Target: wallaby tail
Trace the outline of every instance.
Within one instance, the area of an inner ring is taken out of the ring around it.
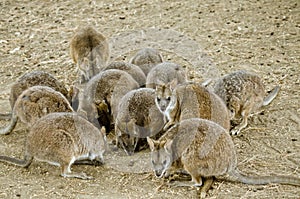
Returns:
[[[14,114],[13,113],[10,121],[10,124],[8,126],[1,128],[0,129],[0,135],[5,135],[11,133],[12,131],[15,127],[17,123],[18,119],[18,117]]]
[[[300,186],[300,178],[289,176],[250,176],[246,176],[236,169],[235,170],[230,172],[229,175],[235,179],[237,181],[247,184],[252,184],[261,185],[273,183],[284,184]]]
[[[263,106],[266,106],[270,104],[277,95],[280,89],[280,86],[276,86],[276,87],[272,89],[272,91],[268,94],[269,95],[265,97],[263,101]]]
[[[11,157],[5,156],[0,156],[0,161],[3,162],[9,163],[14,165],[26,168],[32,163],[33,158],[34,157],[30,156],[25,155],[24,159],[19,159]]]
[[[12,113],[0,113],[0,119],[3,120],[7,120],[11,119],[12,115]]]

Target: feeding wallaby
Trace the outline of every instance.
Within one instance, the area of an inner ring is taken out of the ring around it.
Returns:
[[[156,176],[159,177],[167,176],[172,170],[183,169],[191,175],[192,179],[192,184],[186,182],[185,185],[202,186],[201,191],[201,198],[205,197],[206,193],[213,183],[213,178],[227,174],[235,181],[237,181],[248,184],[257,184],[280,183],[300,186],[300,178],[285,176],[249,176],[241,173],[237,167],[237,156],[232,139],[226,130],[216,123],[208,120],[197,118],[190,118],[192,119],[182,120],[171,128],[157,141],[147,137],[147,140],[151,150],[151,163]]]
[[[67,99],[60,93],[49,87],[45,86],[34,86],[30,87],[21,94],[16,101],[13,108],[11,120],[9,125],[5,127],[0,129],[0,134],[9,134],[13,130],[17,123],[18,119],[28,126],[32,125],[36,120],[47,114],[54,112],[73,112],[73,110]]]
[[[88,81],[94,76],[99,73],[100,70],[105,66],[109,59],[109,45],[107,40],[105,36],[98,32],[92,27],[86,27],[78,30],[71,40],[70,45],[70,51],[71,57],[76,65],[77,63],[77,69],[79,70],[80,80],[80,84]]]
[[[239,134],[241,130],[247,126],[247,120],[250,114],[259,110],[263,106],[269,105],[277,95],[280,89],[279,85],[275,87],[268,96],[266,96],[265,89],[263,84],[260,78],[255,74],[243,70],[241,71],[237,71],[224,76],[219,80],[217,82],[214,87],[214,92],[223,99],[228,108],[231,115],[231,120],[239,120],[242,116],[242,121],[236,127],[231,130],[231,134],[235,135]]]
[[[165,111],[163,111],[168,120],[167,124],[165,125],[164,130],[165,130],[172,125],[182,120],[190,118],[201,118],[210,120],[216,122],[229,131],[230,127],[230,121],[229,114],[227,108],[222,99],[215,94],[204,87],[197,83],[190,82],[182,84],[176,86],[172,93],[170,101]],[[167,88],[170,89],[171,87]]]
[[[101,132],[89,122],[75,113],[51,113],[37,120],[30,129],[30,131],[27,137],[25,149],[24,159],[19,159],[6,156],[0,156],[0,161],[23,167],[28,167],[32,162],[34,158],[40,161],[47,162],[50,164],[62,167],[61,168],[61,176],[68,177],[86,179],[91,179],[92,177],[88,176],[84,173],[71,173],[71,165],[76,161],[88,160],[102,162],[103,164],[103,154],[107,148],[105,128],[101,127]]]
[[[125,151],[128,155],[132,155],[136,149],[136,147],[141,138],[145,138],[148,136],[154,136],[158,134],[162,129],[164,124],[164,118],[162,113],[158,109],[155,104],[155,92],[153,89],[145,88],[139,88],[141,89],[134,90],[127,93],[120,101],[118,109],[118,113],[115,122],[115,131],[117,144],[120,144]]]
[[[139,50],[130,61],[130,63],[134,64],[140,67],[146,76],[147,76],[149,72],[152,68],[158,64],[163,62],[163,60],[162,56],[158,50],[151,48],[144,48],[140,50]]]
[[[49,73],[42,71],[34,71],[27,73],[18,78],[18,80],[12,85],[10,93],[9,100],[11,108],[12,111],[13,109],[16,101],[19,96],[24,91],[28,88],[34,86],[47,86],[61,93],[69,100],[71,100],[69,98],[68,91],[63,83],[59,81],[53,76]],[[11,114],[11,113],[7,114],[1,114],[1,118],[5,119],[6,118],[10,118]]]
[[[95,76],[88,82],[84,88],[79,94],[79,106],[77,112],[86,116],[94,125],[98,125],[98,119],[99,115],[100,107],[105,107],[104,104],[106,104],[108,108],[107,113],[110,119],[110,123],[112,123],[118,111],[118,104],[123,96],[128,92],[134,89],[139,88],[139,84],[126,72],[120,70],[114,69],[110,69],[101,72]],[[110,129],[106,129],[107,131]]]
[[[166,62],[162,62],[164,63],[161,63],[152,68],[148,74],[146,80],[146,87],[155,89],[157,85],[170,82],[175,79],[177,80],[177,84],[180,84],[186,82],[186,75],[183,68],[179,65],[174,63]]]
[[[111,69],[118,69],[127,72],[129,74],[139,83],[140,87],[145,87],[146,81],[146,77],[143,71],[136,65],[124,62],[112,62],[107,67],[106,66],[104,70]]]

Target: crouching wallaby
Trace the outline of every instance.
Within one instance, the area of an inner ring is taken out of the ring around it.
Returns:
[[[139,88],[141,89],[134,90],[127,93],[120,101],[118,109],[118,113],[116,118],[115,127],[116,141],[125,151],[128,155],[132,155],[135,151],[139,142],[146,139],[147,136],[155,137],[159,134],[163,127],[164,123],[164,118],[162,113],[158,109],[155,104],[155,94],[154,89],[144,88]]]
[[[226,130],[216,123],[208,120],[197,118],[190,118],[192,119],[183,120],[171,128],[157,141],[147,137],[147,140],[151,150],[151,163],[156,176],[161,177],[168,175],[171,170],[183,169],[190,174],[192,178],[192,182],[183,184],[175,183],[180,186],[188,186],[192,185],[197,186],[202,186],[200,194],[201,198],[205,197],[208,190],[212,185],[214,177],[222,176],[228,174],[232,180],[248,184],[257,184],[280,183],[300,186],[300,178],[288,176],[248,176],[239,171],[237,167],[237,156],[232,139]]]
[[[51,113],[39,119],[33,124],[27,137],[25,149],[24,159],[19,159],[6,156],[0,156],[0,161],[27,168],[31,164],[34,159],[61,167],[61,176],[68,177],[86,179],[91,179],[92,177],[88,176],[84,173],[75,173],[71,172],[71,165],[76,161],[86,160],[97,161],[103,163],[103,154],[107,148],[105,127],[101,127],[101,132],[89,122],[75,113]]]
[[[230,114],[231,120],[237,121],[242,117],[242,121],[235,127],[231,131],[231,135],[238,135],[242,129],[246,127],[247,125],[249,115],[257,111],[262,107],[270,104],[277,95],[280,89],[279,85],[275,87],[267,97],[264,86],[260,78],[255,74],[243,70],[228,74],[218,80],[214,87],[214,92],[223,99],[229,110],[231,115]]]
[[[18,79],[12,86],[10,92],[9,100],[11,108],[12,111],[14,108],[15,103],[17,99],[21,94],[24,91],[30,87],[35,86],[47,86],[62,94],[70,101],[70,97],[68,91],[65,86],[64,83],[61,82],[52,75],[49,73],[42,71],[33,71],[29,73],[26,73],[20,77]],[[6,119],[10,119],[10,118],[12,114],[10,113],[8,114],[0,114],[0,118]]]
[[[45,86],[33,86],[24,91],[18,98],[15,103],[13,108],[11,120],[9,125],[3,128],[0,128],[0,134],[9,134],[13,130],[17,123],[18,119],[22,122],[28,127],[32,125],[36,120],[47,114],[54,112],[74,112],[68,100],[60,93],[49,87]]]

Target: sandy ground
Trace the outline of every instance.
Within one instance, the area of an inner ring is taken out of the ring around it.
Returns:
[[[267,90],[271,90],[276,84],[281,86],[280,94],[262,113],[251,118],[248,126],[240,136],[233,138],[237,151],[240,169],[246,173],[259,175],[268,174],[276,174],[300,176],[300,107],[299,102],[300,64],[300,6],[298,0],[278,1],[267,0],[247,1],[212,0],[192,1],[119,1],[112,3],[112,1],[9,1],[1,0],[0,8],[0,112],[10,112],[8,101],[10,86],[20,75],[33,70],[43,70],[51,73],[70,86],[76,77],[76,69],[69,55],[69,42],[76,29],[90,24],[111,39],[111,48],[112,60],[121,59],[128,60],[133,53],[141,47],[152,46],[160,49],[166,60],[177,62],[188,68],[190,78],[197,81],[203,78],[216,77],[240,69],[252,70],[263,78]],[[98,167],[81,165],[72,167],[74,171],[83,171],[93,176],[94,180],[65,179],[59,176],[60,168],[36,161],[27,169],[20,168],[1,163],[0,176],[0,198],[191,198],[197,198],[197,190],[193,188],[176,188],[165,185],[163,179],[157,179],[150,173],[137,174],[121,172],[106,165]],[[216,181],[206,198],[300,198],[300,187],[274,184],[268,185],[248,185],[222,180]],[[14,132],[0,138],[0,153],[22,158],[26,133],[23,125],[18,125]],[[8,124],[2,120],[1,125]]]

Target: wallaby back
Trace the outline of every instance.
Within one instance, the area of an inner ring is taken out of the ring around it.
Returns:
[[[140,67],[146,76],[147,76],[149,72],[152,68],[158,64],[163,62],[163,58],[160,52],[157,50],[153,48],[144,48],[140,50],[131,58],[130,63],[134,64]]]
[[[173,63],[168,62],[164,62],[162,63],[161,63],[152,68],[148,74],[146,80],[146,87],[155,89],[157,85],[170,82],[176,79],[178,85],[179,84],[186,82],[186,74],[184,70],[180,65]]]
[[[173,124],[185,119],[193,118],[197,117],[210,120],[215,122],[223,126],[226,130],[230,130],[230,120],[228,111],[226,106],[220,97],[215,94],[204,87],[197,83],[190,82],[184,84],[178,85],[172,92],[171,101],[166,109],[165,114],[169,120],[165,127],[165,129]]]
[[[146,81],[146,77],[144,73],[141,69],[141,68],[136,65],[124,62],[113,62],[109,64],[104,70],[111,69],[118,69],[126,72],[132,76],[139,84],[140,87],[145,87]]]
[[[115,129],[116,133],[117,141],[123,148],[127,154],[133,154],[138,140],[139,139],[144,139],[148,136],[152,137],[157,135],[162,129],[164,124],[164,120],[163,115],[158,109],[155,104],[155,93],[154,89],[145,88],[141,88],[136,90],[131,91],[124,96],[120,101],[118,109],[118,113],[116,118]],[[134,143],[132,142],[133,138],[137,138]],[[131,139],[131,144],[126,142],[127,140],[130,141]]]
[[[12,85],[9,99],[12,110],[19,95],[24,91],[30,87],[35,86],[47,86],[61,93],[62,94],[69,100],[68,91],[63,83],[58,80],[53,76],[49,73],[42,71],[32,71],[32,72],[24,74]]]
[[[78,112],[81,112],[87,115],[88,120],[95,124],[98,118],[98,111],[104,111],[99,109],[101,103],[106,103],[108,108],[108,113],[110,117],[110,122],[113,123],[116,115],[118,111],[118,104],[123,96],[128,92],[134,89],[139,88],[139,84],[126,72],[120,70],[114,69],[110,69],[101,72],[90,80],[85,87],[81,93],[80,91]]]
[[[18,119],[19,119],[28,127],[32,125],[36,120],[47,114],[55,112],[73,112],[73,110],[67,99],[60,93],[49,87],[45,86],[33,86],[24,91],[18,98],[15,103],[10,124],[7,127],[0,129],[0,134],[7,134],[11,132],[14,128],[16,124]]]
[[[99,72],[106,64],[109,59],[109,45],[107,40],[105,36],[98,32],[92,27],[86,27],[78,30],[71,40],[70,45],[70,51],[71,57],[77,66],[81,76],[81,83],[86,82],[94,76],[99,73]]]

